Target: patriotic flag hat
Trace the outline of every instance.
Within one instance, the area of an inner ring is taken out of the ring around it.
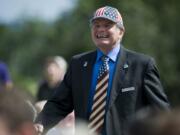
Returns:
[[[91,20],[90,21],[91,24],[95,19],[102,18],[107,19],[118,24],[119,27],[124,29],[123,22],[121,15],[117,9],[113,7],[108,6],[102,7],[96,10]]]

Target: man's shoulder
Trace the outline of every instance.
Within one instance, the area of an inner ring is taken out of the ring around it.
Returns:
[[[83,53],[77,54],[72,57],[72,59],[85,59],[90,58],[96,55],[96,51],[95,50],[93,51],[88,51]]]
[[[138,52],[124,48],[124,50],[126,53],[128,58],[132,59],[133,60],[144,61],[148,61],[154,59],[152,56],[139,52]]]

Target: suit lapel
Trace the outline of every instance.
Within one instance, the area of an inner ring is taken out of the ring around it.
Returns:
[[[88,102],[90,89],[92,80],[92,76],[93,68],[96,57],[96,51],[93,52],[87,57],[82,60],[83,76],[82,81],[83,89],[82,89],[84,93],[83,94],[84,98],[83,96],[84,100],[83,100],[84,102],[84,108],[85,110],[83,111],[87,112],[84,114],[87,114]]]
[[[119,92],[121,89],[123,85],[123,81],[126,73],[126,71],[128,67],[127,55],[125,50],[121,45],[121,49],[119,54],[117,63],[113,79],[113,82],[111,92],[109,104],[108,109],[109,110],[117,97]]]

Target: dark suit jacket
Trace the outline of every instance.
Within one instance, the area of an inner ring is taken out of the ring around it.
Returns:
[[[121,50],[119,54],[111,91],[110,100],[106,116],[106,129],[107,135],[124,135],[126,130],[127,124],[132,115],[139,110],[146,107],[152,107],[162,109],[168,109],[169,105],[167,98],[163,90],[156,67],[154,61],[151,57],[133,52],[121,47]],[[45,127],[51,126],[55,124],[69,113],[74,109],[76,119],[88,120],[87,114],[89,90],[91,85],[92,75],[93,66],[96,58],[96,51],[73,56],[68,70],[63,81],[51,99],[47,103],[44,109],[38,118],[38,122],[40,120]]]

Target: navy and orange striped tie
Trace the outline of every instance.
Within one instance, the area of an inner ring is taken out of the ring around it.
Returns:
[[[93,104],[92,106],[90,115],[89,120],[89,124],[88,126],[90,130],[90,134],[96,132],[96,133],[100,133],[102,129],[104,122],[105,113],[106,101],[108,85],[109,77],[109,68],[108,64],[109,58],[107,56],[103,56],[102,58],[102,62],[103,62],[101,67],[100,68],[98,75],[97,83],[94,96],[93,99]]]

